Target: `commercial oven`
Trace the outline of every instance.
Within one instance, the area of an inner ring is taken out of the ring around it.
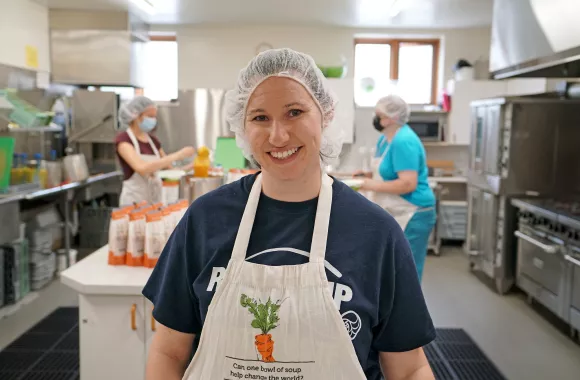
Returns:
[[[472,135],[468,176],[468,198],[469,202],[466,251],[469,255],[472,269],[495,283],[496,289],[501,293],[507,292],[515,282],[516,258],[514,231],[517,225],[516,210],[509,201],[516,196],[541,196],[580,192],[580,150],[577,145],[580,140],[580,101],[554,98],[511,97],[475,101],[471,103],[472,113]]]

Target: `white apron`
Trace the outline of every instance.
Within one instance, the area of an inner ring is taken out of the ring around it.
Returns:
[[[151,204],[158,203],[161,198],[162,181],[154,174],[143,176],[135,171],[129,179],[123,181],[121,194],[119,202],[120,206],[124,206],[129,205],[135,202],[139,202],[145,200]],[[147,135],[148,141],[155,155],[146,155],[141,153],[137,139],[131,129],[128,129],[127,132],[137,153],[143,161],[150,162],[160,158],[160,154],[157,148],[151,139],[149,135]]]
[[[245,259],[262,186],[262,178],[259,174],[252,188],[241,222],[230,261],[209,307],[201,335],[199,347],[183,378],[187,380],[281,379],[322,380],[366,380],[344,322],[332,298],[326,275],[324,264],[332,197],[332,179],[324,174],[317,209],[309,262],[301,265],[287,266],[269,266],[250,263]]]
[[[386,210],[398,223],[403,231],[404,231],[408,223],[418,209],[418,207],[398,195],[382,192],[374,192],[370,195],[370,199]],[[379,171],[380,165],[390,148],[390,143],[385,150],[381,157],[377,157],[372,160],[373,179],[383,181]]]

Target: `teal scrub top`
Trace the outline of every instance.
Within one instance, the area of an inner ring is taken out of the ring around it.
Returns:
[[[435,197],[433,192],[428,183],[428,170],[426,160],[426,153],[423,144],[417,135],[408,125],[404,125],[396,134],[390,144],[389,144],[384,135],[381,135],[377,143],[376,156],[381,157],[389,145],[390,147],[379,166],[379,175],[386,181],[394,180],[398,178],[397,172],[412,170],[418,172],[418,181],[416,189],[413,192],[401,195],[404,199],[421,208],[430,207],[435,206]]]

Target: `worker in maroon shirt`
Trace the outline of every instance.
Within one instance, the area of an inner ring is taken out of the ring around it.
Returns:
[[[195,149],[189,146],[169,155],[165,154],[158,139],[149,133],[157,126],[157,108],[153,101],[143,96],[139,96],[119,108],[119,119],[125,131],[117,135],[115,142],[117,154],[123,171],[124,178],[119,205],[128,205],[134,202],[147,201],[151,203],[159,203],[161,196],[161,180],[155,175],[158,170],[171,168],[174,161],[180,161],[195,155]]]

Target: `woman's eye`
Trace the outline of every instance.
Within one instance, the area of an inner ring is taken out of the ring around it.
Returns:
[[[256,116],[253,120],[254,121],[267,121],[267,117],[264,115],[260,115]]]
[[[303,111],[296,109],[294,109],[290,111],[289,114],[292,117],[296,117],[302,114],[303,112]]]

